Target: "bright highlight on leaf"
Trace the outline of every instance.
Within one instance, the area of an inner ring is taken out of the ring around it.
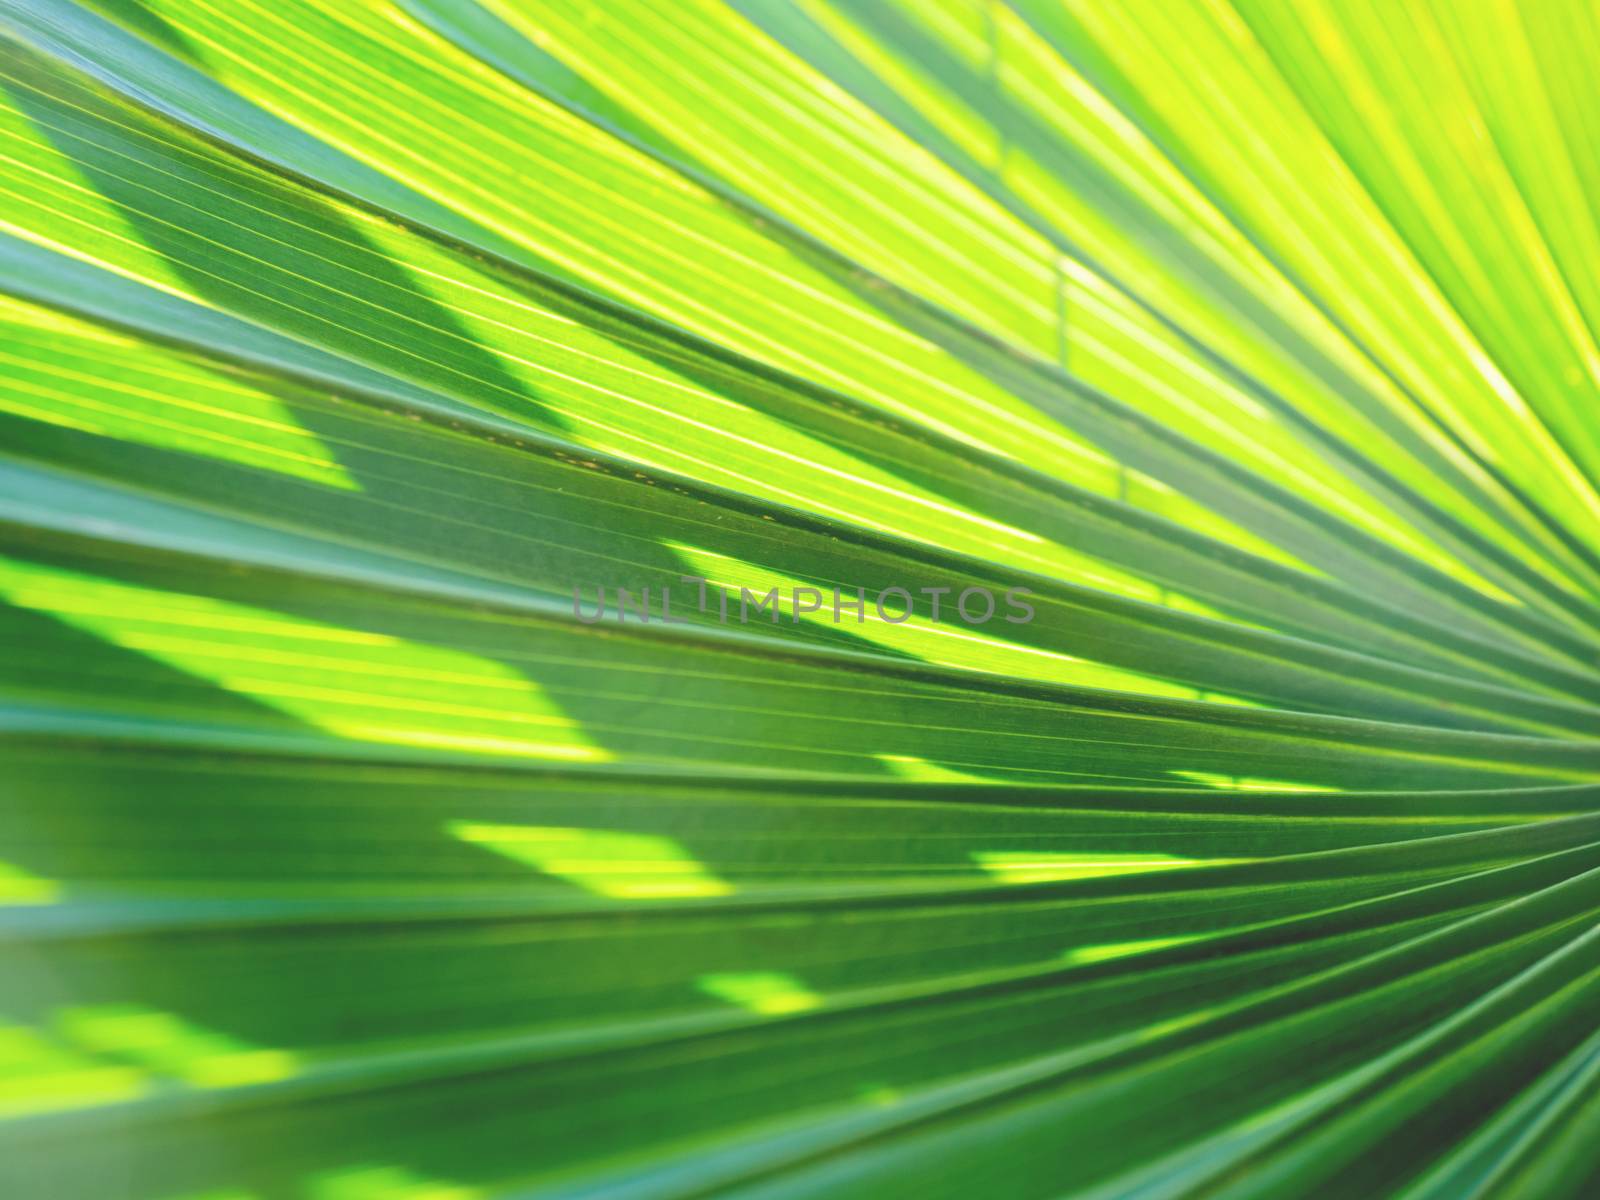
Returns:
[[[984,870],[1002,882],[1022,884],[1140,873],[1206,865],[1201,861],[1168,855],[1115,855],[1057,853],[1045,851],[972,851],[972,859]]]
[[[65,1041],[103,1058],[131,1061],[157,1077],[174,1077],[197,1087],[216,1088],[277,1081],[292,1076],[297,1069],[293,1054],[254,1047],[214,1031],[193,1027],[174,1014],[145,1009],[136,1005],[69,1008],[57,1014],[55,1023]]]
[[[1174,937],[1076,947],[1063,954],[1064,961],[1074,964],[1083,964],[1100,962],[1132,955],[1138,955],[1197,940],[1189,937]]]
[[[105,436],[226,459],[347,490],[360,488],[325,445],[301,425],[288,407],[271,393],[221,372],[208,371],[170,350],[40,306],[19,304],[0,296],[0,369],[7,371],[7,386],[0,398],[0,410]]]
[[[446,826],[450,835],[569,881],[595,894],[619,898],[667,899],[723,896],[735,891],[731,885],[713,875],[678,843],[664,837],[594,829],[503,825],[453,821]]]
[[[584,738],[577,726],[546,701],[535,684],[493,660],[365,630],[347,628],[202,596],[135,587],[15,560],[0,561],[0,594],[17,607],[40,612],[338,735],[347,738],[438,748],[570,760],[597,760],[606,756]]]
[[[24,1025],[0,1024],[0,1113],[10,1116],[115,1103],[142,1093],[148,1084],[146,1072],[129,1064],[103,1061],[39,1030]]]
[[[1312,792],[1336,790],[1330,788],[1284,780],[1243,778],[1208,772],[1175,770],[1171,773],[1176,777],[1206,786],[1220,789],[1250,791],[1301,792]]]
[[[937,618],[920,582],[908,576],[900,591],[886,595],[850,580],[807,581],[680,543],[669,543],[706,583],[705,604],[718,620],[739,624],[785,622],[844,632],[889,651],[956,668],[985,670],[1016,677],[1169,696],[1206,699],[1218,703],[1248,703],[1238,699],[1183,686],[1153,676],[1121,670],[1068,655],[1010,642],[1004,636],[1007,618],[1024,614],[1025,595],[1014,606],[1002,595],[972,596],[970,606],[974,621],[963,621],[957,608],[962,588],[945,588]],[[694,582],[678,591],[679,614],[699,609],[701,584]],[[983,628],[992,622],[999,633]]]
[[[483,1193],[474,1188],[424,1179],[401,1167],[387,1166],[350,1168],[318,1175],[311,1181],[308,1193],[309,1200],[479,1200]]]
[[[696,983],[701,991],[759,1014],[772,1016],[803,1012],[821,1006],[823,998],[807,989],[793,976],[780,973],[757,972],[753,973],[713,973],[700,976]]]
[[[50,880],[41,878],[10,863],[0,862],[0,903],[18,905],[50,904],[56,901],[60,894],[60,885]]]

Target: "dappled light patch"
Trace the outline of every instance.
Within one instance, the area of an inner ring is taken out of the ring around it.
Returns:
[[[13,1115],[95,1106],[120,1101],[142,1094],[149,1085],[149,1073],[140,1066],[102,1059],[47,1031],[25,1025],[0,1023],[0,1114]]]
[[[1232,776],[1214,772],[1173,769],[1169,773],[1181,779],[1216,789],[1246,791],[1329,792],[1340,790],[1334,787],[1287,780]]]
[[[963,782],[982,781],[985,777],[978,774],[962,771],[912,755],[879,755],[879,759],[896,777],[926,782]]]
[[[1230,860],[1201,860],[1162,854],[1064,853],[1047,851],[1011,850],[978,850],[971,852],[972,860],[995,879],[1004,883],[1020,884],[1136,874],[1212,865]]]
[[[427,1178],[407,1168],[395,1164],[350,1167],[317,1174],[306,1182],[305,1200],[480,1200],[487,1194],[479,1188]]]
[[[1128,957],[1187,943],[1203,939],[1198,935],[1136,940],[1126,942],[1097,944],[1075,947],[1064,952],[1063,960],[1070,964],[1084,964]]]
[[[62,887],[58,882],[38,876],[13,863],[0,861],[0,905],[32,905],[49,904],[58,900],[62,893]]]
[[[283,401],[241,374],[210,370],[143,340],[49,309],[0,296],[0,370],[6,373],[6,386],[0,390],[0,410],[113,438],[218,458],[344,490],[361,488],[318,436],[306,429]]]
[[[337,736],[366,741],[561,760],[596,761],[607,757],[523,675],[492,659],[369,630],[350,628],[210,597],[134,585],[15,559],[0,560],[0,595],[19,607],[47,613],[67,623],[285,713]]]
[[[908,612],[903,597],[888,594],[880,607],[877,594],[868,590],[864,603],[856,604],[857,581],[824,581],[823,586],[727,555],[675,541],[672,545],[724,598],[708,588],[708,608],[725,624],[771,626],[773,610],[783,624],[804,622],[811,627],[841,632],[879,647],[941,665],[1073,685],[1126,691],[1149,695],[1204,699],[1216,703],[1245,703],[1220,693],[1206,691],[1155,676],[1017,642],[982,629],[986,623],[1004,631],[1006,619],[1019,619],[1024,610],[1008,608],[1002,596],[991,595],[986,608],[973,601],[974,611],[992,613],[985,622],[964,623],[956,608],[960,587],[943,586],[943,581],[909,580],[893,585],[913,594],[923,585],[943,588],[941,619],[933,620],[925,597],[917,600],[922,609]],[[750,616],[752,605],[755,601],[775,593],[770,605]],[[834,590],[841,592],[843,603],[835,605]],[[819,602],[804,593],[821,593]]]
[[[794,976],[776,972],[705,973],[697,978],[696,985],[702,992],[762,1015],[776,1016],[804,1012],[821,1006],[824,1002],[823,997],[807,988]]]
[[[134,1063],[155,1078],[174,1079],[201,1088],[223,1088],[274,1082],[292,1077],[299,1070],[296,1057],[289,1052],[255,1046],[219,1032],[194,1025],[175,1014],[131,1004],[69,1007],[55,1014],[54,1023],[64,1041],[100,1058]]]
[[[600,829],[499,824],[451,820],[445,827],[451,836],[575,884],[595,894],[620,899],[676,899],[716,897],[731,894],[735,887],[712,873],[675,840],[662,836]]]

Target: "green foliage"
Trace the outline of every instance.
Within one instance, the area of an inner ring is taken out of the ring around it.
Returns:
[[[1600,1175],[1600,227],[1596,9],[1577,0],[1118,0],[0,0],[0,1064],[0,1189],[28,1200],[390,1200],[787,1198],[1584,1197]],[[672,590],[679,623],[578,619],[573,589]],[[911,590],[907,621],[800,612],[795,591]],[[685,576],[788,599],[755,621],[696,610]],[[1032,621],[951,622],[952,595],[1026,590]]]

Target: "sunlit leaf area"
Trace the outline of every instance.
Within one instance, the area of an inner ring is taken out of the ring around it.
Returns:
[[[1579,1200],[1600,1196],[1600,18],[1592,0],[0,0],[0,1196],[44,1200]]]

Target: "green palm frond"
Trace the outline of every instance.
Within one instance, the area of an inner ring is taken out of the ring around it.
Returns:
[[[47,1200],[744,1200],[1586,1197],[1600,1180],[1600,231],[1596,9],[1578,0],[606,0],[0,0],[0,923],[0,1175],[6,1195]]]

